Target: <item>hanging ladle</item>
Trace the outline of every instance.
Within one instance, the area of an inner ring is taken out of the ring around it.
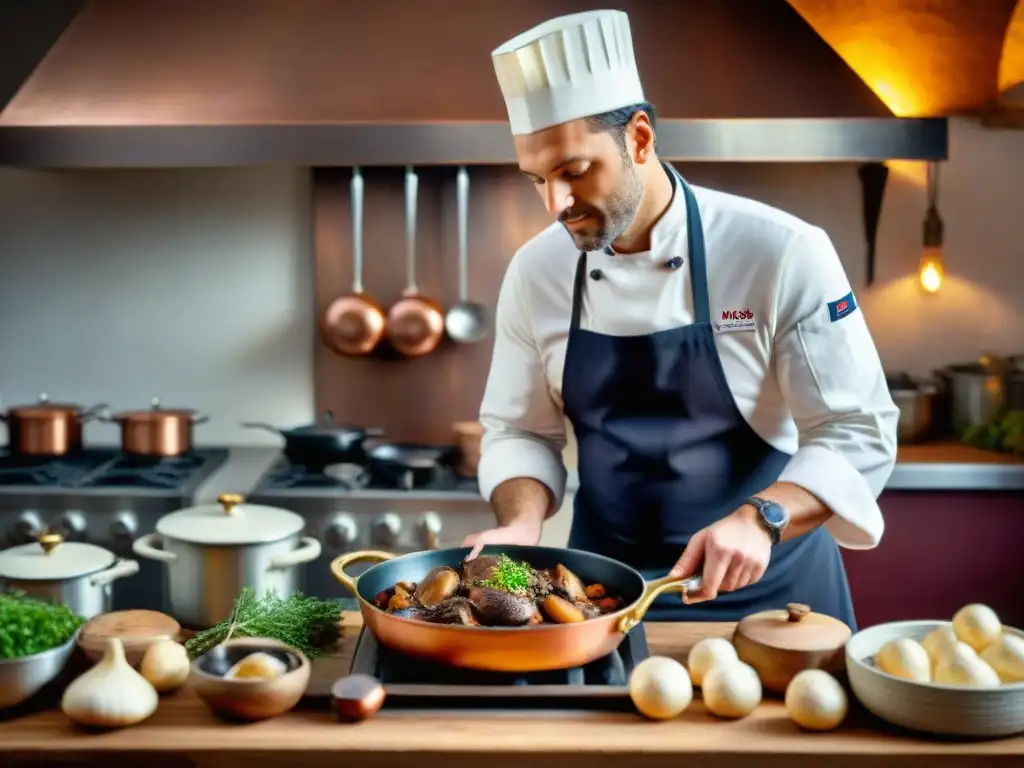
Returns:
[[[469,301],[468,296],[468,213],[469,179],[467,169],[460,166],[457,175],[457,200],[459,267],[459,301],[449,308],[445,317],[445,326],[448,336],[453,340],[460,343],[471,343],[483,340],[489,333],[489,314],[487,309],[482,303]]]

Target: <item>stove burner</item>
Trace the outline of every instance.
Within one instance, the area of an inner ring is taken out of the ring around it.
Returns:
[[[418,491],[448,492],[471,490],[475,491],[478,487],[475,479],[463,478],[447,467],[439,467],[428,482],[411,488],[395,485],[383,477],[372,477],[366,468],[353,464],[337,464],[324,467],[315,467],[289,462],[287,458],[282,458],[266,473],[259,485],[259,491],[264,492],[288,489],[316,489],[320,488],[346,490],[391,490],[403,492]]]
[[[154,457],[119,454],[115,460],[81,482],[79,487],[117,487],[175,489],[182,487],[199,471],[209,471],[218,467],[226,460],[228,453],[225,449],[193,450],[177,457]]]
[[[228,456],[227,449],[208,449],[196,450],[182,456],[169,458],[137,457],[121,453],[119,449],[87,449],[77,454],[58,457],[26,457],[0,453],[0,487],[64,488],[102,488],[113,487],[176,490],[183,488],[198,477],[207,475],[225,462]]]
[[[361,631],[349,672],[373,675],[383,683],[387,694],[385,708],[401,709],[430,707],[448,709],[494,707],[506,709],[521,708],[604,710],[631,710],[633,706],[628,694],[628,678],[634,667],[650,655],[642,623],[626,636],[616,651],[585,666],[572,669],[530,673],[504,673],[467,670],[412,658],[381,645],[365,627]]]
[[[80,480],[116,457],[120,451],[116,449],[90,449],[79,453],[56,457],[43,457],[23,456],[4,452],[0,454],[0,486],[32,486],[36,487],[49,486],[72,487]]]

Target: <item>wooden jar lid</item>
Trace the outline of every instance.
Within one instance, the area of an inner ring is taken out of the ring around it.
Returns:
[[[782,651],[807,652],[829,651],[843,647],[852,634],[851,628],[838,619],[822,614],[814,613],[806,604],[790,603],[785,610],[769,610],[747,616],[736,625],[736,634],[759,646]]]
[[[106,650],[108,638],[116,637],[121,640],[127,659],[131,665],[136,667],[148,646],[159,640],[178,640],[181,630],[179,623],[171,617],[161,612],[146,610],[124,610],[98,615],[84,624],[80,630],[78,644],[89,659],[95,661],[102,657]]]

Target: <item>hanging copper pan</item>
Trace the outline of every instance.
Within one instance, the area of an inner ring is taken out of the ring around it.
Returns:
[[[319,327],[321,338],[328,347],[337,354],[345,356],[367,355],[376,348],[384,333],[385,321],[382,307],[364,293],[363,282],[363,212],[364,186],[361,171],[357,166],[352,170],[351,197],[353,239],[353,284],[351,294],[336,298],[327,308],[320,319]]]
[[[405,177],[405,197],[407,285],[401,299],[390,308],[387,318],[386,333],[391,345],[403,355],[412,357],[425,355],[437,348],[444,335],[444,311],[440,304],[420,294],[416,282],[416,229],[418,178],[412,167],[407,167]]]

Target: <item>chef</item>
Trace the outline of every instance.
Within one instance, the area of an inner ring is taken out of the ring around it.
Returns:
[[[480,412],[484,433],[478,475],[481,492],[493,506],[497,527],[466,538],[474,557],[484,545],[538,544],[544,521],[561,507],[567,478],[562,458],[568,419],[578,442],[578,476],[569,546],[614,558],[639,570],[647,578],[700,576],[703,584],[684,595],[658,599],[648,620],[736,620],[752,612],[798,602],[857,626],[839,547],[864,550],[878,545],[885,524],[876,501],[894,466],[897,416],[865,318],[829,237],[818,227],[759,202],[691,185],[657,156],[655,110],[645,99],[634,56],[627,14],[601,10],[554,18],[506,42],[492,53],[522,173],[556,220],[515,252],[504,277],[496,310],[493,357]]]

